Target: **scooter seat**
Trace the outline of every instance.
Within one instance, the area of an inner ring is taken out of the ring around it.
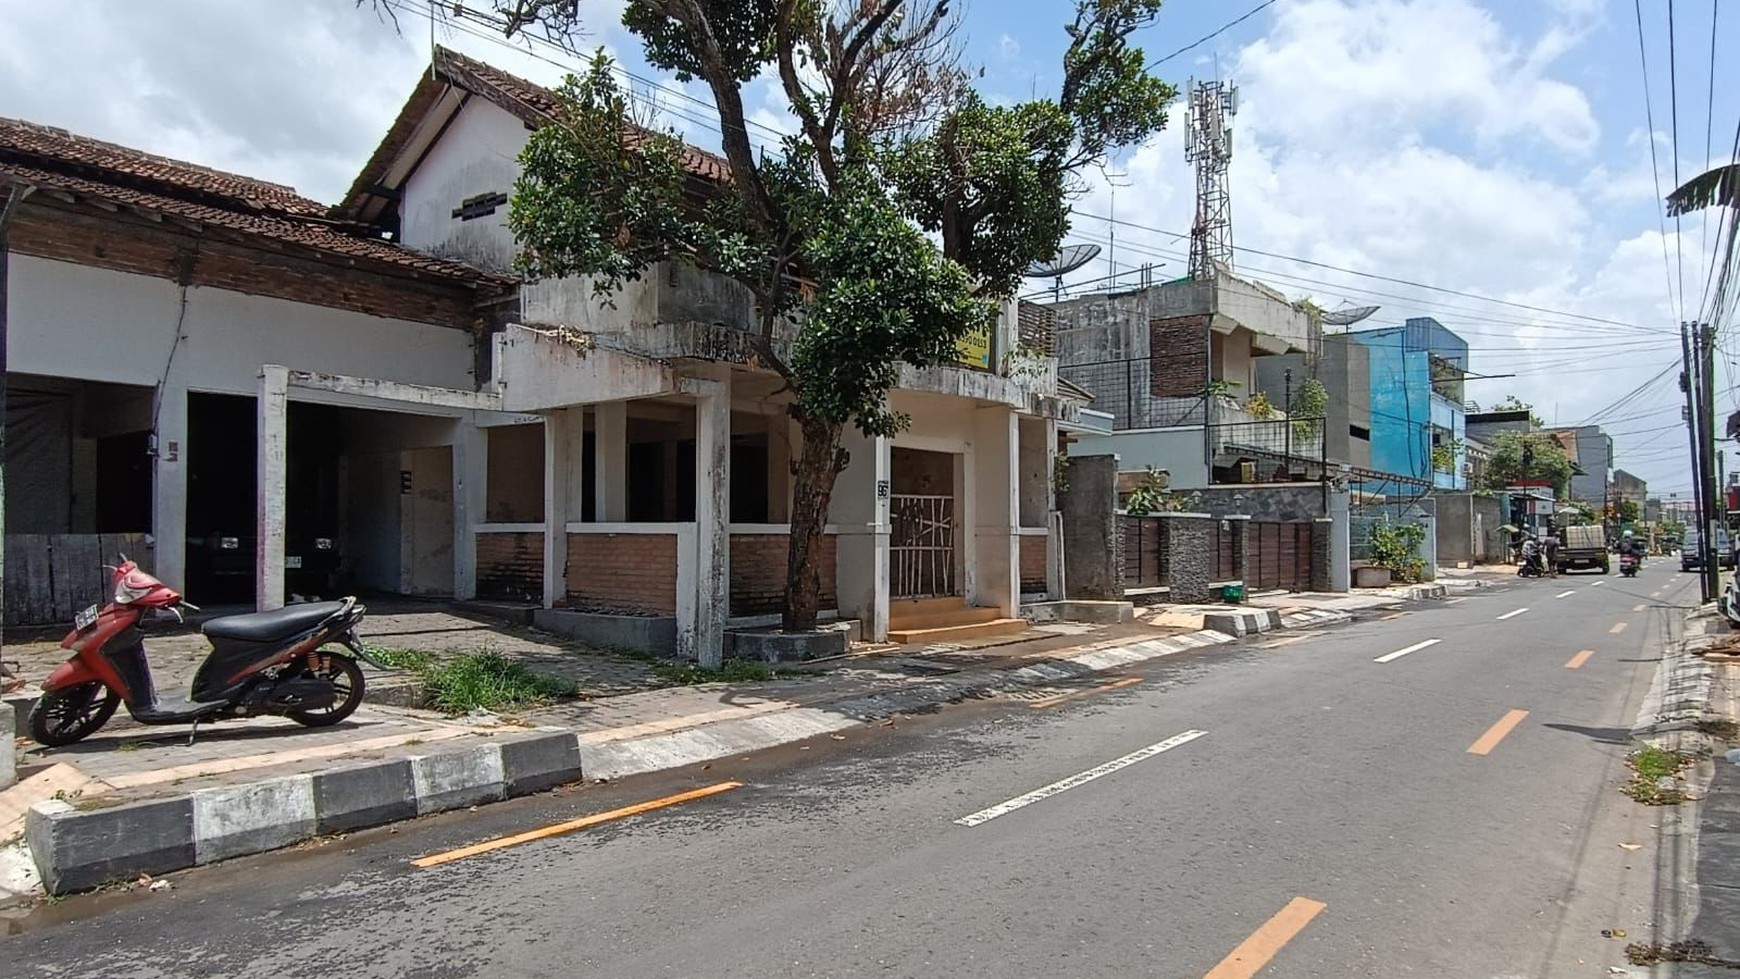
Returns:
[[[291,605],[278,610],[221,617],[205,623],[202,632],[209,637],[254,642],[271,642],[311,630],[346,606],[343,601]]]

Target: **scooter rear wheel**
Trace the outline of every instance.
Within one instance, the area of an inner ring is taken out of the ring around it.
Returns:
[[[29,718],[29,730],[32,738],[40,744],[50,747],[65,746],[79,741],[102,727],[120,705],[120,696],[98,681],[91,681],[44,693],[33,708]]]
[[[324,653],[324,668],[314,674],[332,682],[337,689],[338,698],[332,706],[317,710],[287,712],[285,716],[305,726],[316,727],[333,725],[347,718],[361,704],[365,685],[364,676],[359,665],[350,656],[332,653]]]

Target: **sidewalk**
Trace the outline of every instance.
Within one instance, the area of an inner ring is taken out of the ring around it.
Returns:
[[[581,778],[612,779],[755,751],[969,698],[1002,694],[1037,697],[1069,692],[1096,672],[1233,641],[1234,636],[1283,627],[1315,627],[1348,620],[1345,612],[1299,607],[1284,611],[1220,607],[1207,612],[1239,625],[1231,633],[1139,622],[1114,625],[1044,623],[1019,636],[981,643],[867,647],[836,660],[800,665],[769,680],[676,686],[643,661],[570,647],[550,637],[432,612],[374,616],[366,641],[415,648],[473,649],[487,645],[538,670],[581,679],[583,697],[502,718],[488,715],[447,718],[428,711],[366,705],[341,726],[317,731],[274,717],[225,722],[203,728],[190,747],[183,727],[115,726],[64,750],[31,749],[21,783],[0,796],[0,845],[25,828],[27,840],[13,845],[12,866],[36,864],[50,893],[61,893],[290,845],[306,839],[546,789]],[[180,640],[162,683],[172,690],[191,667],[195,640]],[[6,859],[0,855],[0,897],[7,886]],[[51,654],[32,650],[28,663]]]

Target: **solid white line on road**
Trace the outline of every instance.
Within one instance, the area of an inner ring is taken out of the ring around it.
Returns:
[[[1453,598],[1445,599],[1443,603],[1446,604],[1458,604],[1467,601],[1467,597],[1457,597]]]
[[[1205,731],[1189,730],[1116,759],[988,808],[954,820],[957,825],[971,827],[979,825],[1067,790],[1087,783],[1187,743],[1205,735]]]
[[[1387,663],[1393,661],[1409,654],[1437,644],[1442,640],[1434,638],[1420,642],[1402,649],[1384,655],[1373,659],[1377,663]]]
[[[1526,613],[1530,609],[1523,607],[1501,615],[1497,616],[1497,620],[1506,620]]]
[[[1575,589],[1571,589],[1560,593],[1554,596],[1557,599],[1562,599],[1575,594]]]
[[[1593,583],[1592,587],[1597,587],[1605,585],[1607,581],[1597,581]]]

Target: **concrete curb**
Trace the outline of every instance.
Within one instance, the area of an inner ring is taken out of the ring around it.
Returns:
[[[1445,598],[1448,593],[1447,585],[1440,583],[1410,586],[1408,598],[1412,601],[1416,601]]]
[[[1279,611],[1274,609],[1242,609],[1233,611],[1208,613],[1203,616],[1204,629],[1238,637],[1263,633],[1282,628],[1282,617]]]
[[[61,799],[36,803],[26,815],[26,840],[47,893],[64,894],[146,874],[154,875],[280,848],[314,837],[375,826],[419,815],[529,794],[582,778],[581,755],[576,735],[566,732],[547,732],[426,755],[364,763],[312,774],[293,775],[87,811]]]

